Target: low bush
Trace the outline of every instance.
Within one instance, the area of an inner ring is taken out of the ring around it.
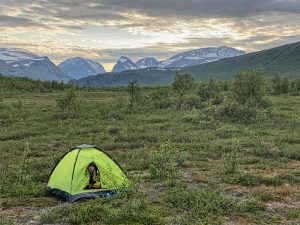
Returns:
[[[222,93],[222,92],[224,89],[223,85],[212,77],[213,76],[210,76],[207,82],[199,84],[198,93],[202,101],[208,101],[215,105],[223,103],[224,97]]]
[[[270,102],[265,97],[264,81],[262,79],[263,74],[261,70],[256,69],[254,70],[250,70],[237,74],[230,88],[226,101],[218,107],[216,107],[215,114],[216,118],[226,121],[232,122],[251,123],[261,119],[270,117],[272,111]]]
[[[65,95],[59,96],[56,100],[57,106],[62,117],[63,118],[75,118],[79,117],[80,113],[81,112],[84,105],[83,99],[80,98],[77,91],[76,90],[76,89],[73,85],[73,87],[67,90],[64,94]]]
[[[162,144],[159,149],[150,156],[150,166],[149,170],[152,178],[157,179],[171,179],[178,176],[178,174],[179,166],[184,162],[185,158],[185,154],[174,146],[169,142]]]
[[[272,79],[270,80],[271,88],[271,94],[278,95],[283,94],[300,95],[300,79],[298,78],[294,79],[290,79],[286,77],[284,78],[282,78],[278,75],[277,75]]]
[[[130,99],[129,106],[130,110],[132,110],[134,106],[136,106],[140,100],[141,96],[140,98],[140,89],[139,85],[137,81],[132,81],[130,82],[129,82],[127,90],[129,94],[129,101]]]
[[[201,102],[201,99],[195,94],[187,94],[182,97],[181,108],[182,109],[188,110],[193,109],[199,109],[203,108],[203,106]]]
[[[177,72],[175,78],[174,82],[172,84],[172,89],[174,93],[177,98],[177,107],[178,109],[182,109],[183,105],[184,98],[183,98],[186,94],[191,93],[191,91],[195,88],[195,84],[196,85],[193,77],[191,73],[186,72],[180,73],[182,72]]]
[[[151,92],[149,96],[148,101],[146,101],[146,104],[148,104],[153,107],[159,109],[166,109],[172,107],[174,103],[174,101],[172,101],[170,89],[166,87],[158,87],[153,91]]]
[[[252,105],[246,104],[247,105],[240,104],[236,101],[226,101],[225,103],[216,108],[216,110],[214,114],[215,118],[219,119],[223,121],[235,122],[239,122],[247,124],[254,122],[257,118],[258,113],[260,109],[258,109]]]

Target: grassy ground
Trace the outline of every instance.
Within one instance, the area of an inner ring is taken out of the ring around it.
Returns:
[[[132,112],[128,111],[126,91],[96,90],[90,92],[82,91],[81,95],[86,101],[79,117],[66,119],[59,116],[55,100],[63,92],[10,94],[4,97],[0,103],[0,180],[0,224],[38,224],[43,223],[100,224],[300,224],[300,97],[287,96],[271,97],[275,117],[269,120],[248,125],[218,121],[199,110],[177,110],[173,108],[163,109],[137,109]],[[126,170],[133,184],[132,189],[113,198],[83,201],[71,205],[48,194],[45,189],[51,169],[56,161],[69,149],[83,143],[97,145],[109,152]]]

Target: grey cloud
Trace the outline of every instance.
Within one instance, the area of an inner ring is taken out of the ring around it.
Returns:
[[[155,32],[168,31],[176,33],[181,32],[180,29],[173,25],[177,22],[183,21],[187,23],[191,20],[212,19],[220,19],[225,22],[232,22],[231,28],[237,33],[242,34],[247,33],[246,39],[240,40],[232,40],[232,37],[197,38],[197,36],[188,38],[184,42],[171,44],[159,43],[147,47],[132,49],[125,48],[121,49],[90,50],[70,47],[70,53],[79,54],[82,50],[86,56],[90,53],[97,56],[101,62],[114,62],[120,55],[125,55],[136,60],[148,56],[153,56],[160,59],[165,59],[177,53],[190,49],[211,46],[227,45],[233,47],[240,47],[246,49],[262,49],[297,41],[300,37],[299,27],[300,21],[300,1],[296,0],[133,0],[59,0],[45,0],[41,1],[33,0],[0,0],[0,26],[8,27],[25,26],[36,26],[47,27],[46,24],[63,28],[82,30],[86,24],[95,24],[103,26],[116,26],[120,28],[137,28],[141,27]],[[17,17],[5,16],[6,8],[14,9],[18,9],[22,12]],[[202,23],[200,26],[210,29],[214,29],[214,25]],[[134,18],[133,13],[150,16],[146,18],[142,17]],[[294,31],[294,35],[284,34],[285,29]],[[53,57],[62,58],[70,55],[60,55],[54,54]],[[296,30],[291,30],[292,26]]]
[[[30,19],[37,17],[42,22],[64,23],[67,27],[69,22],[76,23],[80,26],[85,24],[96,23],[102,26],[115,26],[121,28],[140,27],[153,30],[167,30],[178,21],[188,21],[191,19],[210,19],[215,18],[220,19],[230,19],[241,24],[246,23],[242,20],[258,15],[271,17],[264,22],[251,21],[252,25],[262,26],[268,23],[282,23],[282,21],[292,24],[295,17],[299,17],[300,11],[300,1],[290,0],[183,0],[153,0],[149,1],[141,0],[76,0],[70,1],[64,0],[60,1],[52,0],[35,1],[31,0],[4,0],[0,7],[0,14],[5,12],[5,7],[11,7],[21,9],[22,13],[23,23],[30,23]],[[150,16],[146,18],[134,18],[130,13],[138,13],[142,15]],[[278,20],[277,15],[272,15],[273,12],[287,15],[280,16]],[[12,22],[15,24],[19,23],[22,24],[22,20]],[[289,18],[293,18],[292,22]],[[298,18],[295,22],[299,22]]]
[[[59,25],[59,27],[70,29],[77,30],[83,30],[86,29],[82,26],[70,25]]]
[[[121,6],[128,9],[135,9],[142,13],[144,13],[155,16],[167,16],[188,17],[227,17],[243,17],[255,15],[264,12],[269,12],[274,11],[279,12],[300,13],[300,2],[293,0],[183,0],[153,0],[149,1],[139,0],[134,1],[130,0],[104,0],[102,1],[105,5],[116,6]]]
[[[125,18],[119,13],[126,12],[135,11],[141,14],[146,14],[155,17],[191,18],[235,18],[246,17],[269,12],[300,13],[300,2],[295,0],[153,0],[149,1],[141,0],[87,0],[57,1],[53,0],[37,1],[24,0],[12,1],[4,1],[4,6],[24,6],[30,13],[44,13],[64,19],[76,19],[115,20],[120,20]],[[35,3],[31,7],[30,3]]]
[[[46,28],[47,26],[37,23],[34,21],[30,19],[18,17],[9,16],[5,15],[0,15],[0,26],[11,27],[38,27],[42,26],[42,27]]]

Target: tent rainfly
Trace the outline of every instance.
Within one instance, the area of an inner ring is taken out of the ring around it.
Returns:
[[[81,145],[68,151],[54,167],[51,173],[47,188],[49,192],[59,196],[71,202],[73,202],[83,198],[94,198],[98,197],[111,196],[115,194],[117,189],[128,186],[128,180],[118,162],[112,159],[112,157],[96,146],[86,145]],[[98,168],[100,175],[100,179],[101,189],[88,189],[86,188],[89,183],[90,177],[87,168],[92,162]]]

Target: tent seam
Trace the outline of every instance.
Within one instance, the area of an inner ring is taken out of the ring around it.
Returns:
[[[78,153],[77,153],[73,168],[72,175],[71,183],[70,194],[72,194],[72,188],[73,184],[74,172],[78,157],[81,150],[81,148],[79,148]]]

